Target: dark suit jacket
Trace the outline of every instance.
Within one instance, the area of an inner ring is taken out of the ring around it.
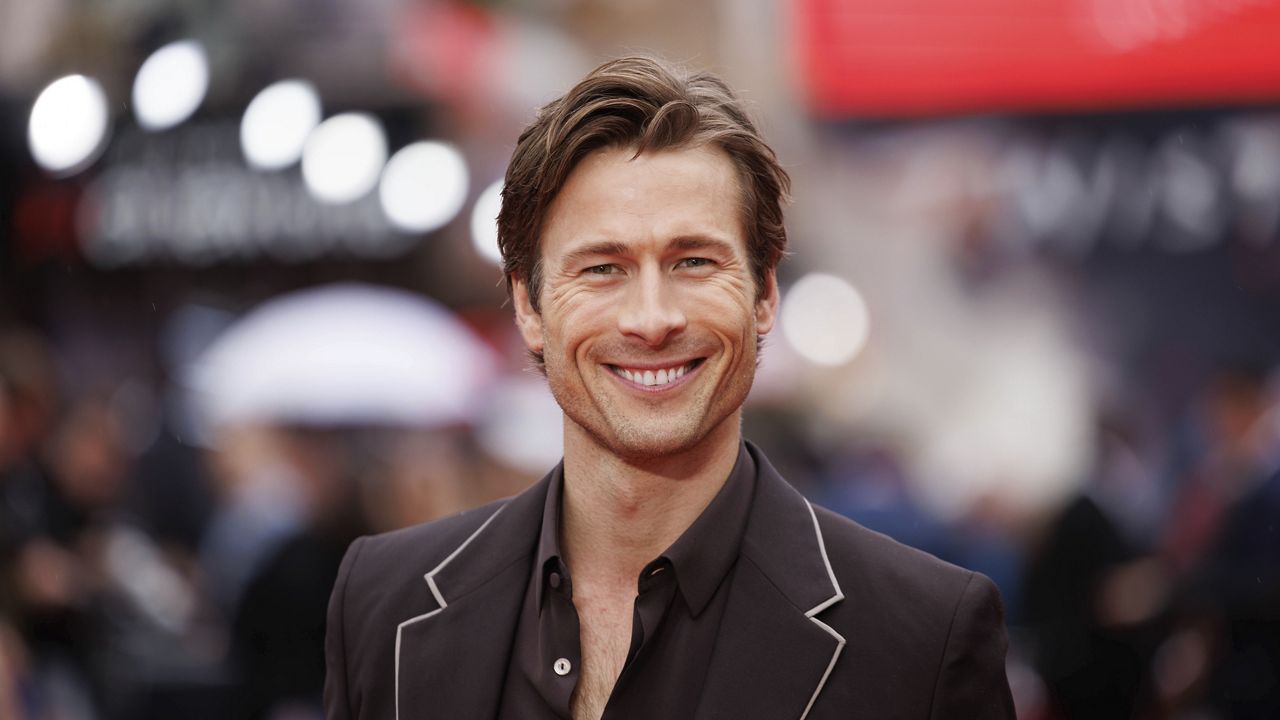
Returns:
[[[758,465],[757,487],[720,632],[695,717],[701,720],[872,718],[877,720],[943,718],[1014,718],[1004,667],[1006,639],[999,596],[990,580],[909,548],[806,501],[776,473],[756,447],[748,445]],[[546,478],[518,496],[436,522],[355,541],[345,556],[330,602],[326,647],[326,715],[329,720],[438,718],[487,719],[496,715],[520,608],[536,546],[547,486]]]

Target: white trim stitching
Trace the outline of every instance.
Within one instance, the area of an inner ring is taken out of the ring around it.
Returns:
[[[842,635],[826,624],[819,620],[815,616],[832,605],[844,599],[844,594],[840,588],[831,565],[825,546],[825,541],[812,506],[806,498],[805,503],[809,511],[813,524],[821,555],[833,587],[834,594],[805,613],[806,617],[827,633],[837,640],[837,645],[830,661],[811,698],[799,720],[803,720],[807,717],[829,677],[846,643],[846,639]]]
[[[831,605],[844,599],[844,595],[835,576],[825,546],[825,542],[817,520],[815,510],[806,498],[805,502],[814,525],[815,533],[818,542],[820,553],[832,584],[835,594],[830,598],[807,612],[806,616],[810,618],[824,610]]]
[[[810,620],[837,640],[837,646],[827,667],[814,693],[804,711],[800,717],[800,720],[804,720],[807,716],[812,708],[829,677],[846,643],[845,638],[832,628],[816,618],[810,617]]]
[[[427,613],[403,621],[397,627],[395,645],[395,659],[394,663],[395,679],[395,718],[399,720],[399,680],[401,639],[403,628],[429,618],[443,611],[448,605],[433,578],[458,555],[506,508],[505,504],[488,518],[462,543],[436,567],[424,575],[424,579],[427,583],[439,607]]]

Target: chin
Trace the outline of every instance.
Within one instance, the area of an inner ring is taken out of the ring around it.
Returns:
[[[602,443],[611,453],[620,458],[630,461],[646,461],[675,456],[696,448],[702,438],[667,438],[650,436],[642,438],[619,438],[615,436],[611,438],[596,437],[597,441]]]
[[[690,422],[685,428],[668,418],[656,418],[650,423],[623,422],[580,424],[596,443],[616,456],[629,461],[643,461],[675,456],[694,450],[706,442],[716,425],[702,425]]]

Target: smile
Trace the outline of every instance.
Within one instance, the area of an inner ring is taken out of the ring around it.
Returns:
[[[606,365],[612,373],[634,385],[650,388],[658,388],[675,384],[700,365],[704,359],[699,358],[688,362],[682,365],[656,369],[648,368],[631,368],[615,365]]]

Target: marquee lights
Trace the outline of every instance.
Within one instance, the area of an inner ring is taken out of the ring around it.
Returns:
[[[132,94],[133,108],[139,124],[145,129],[155,131],[164,130],[182,123],[196,111],[204,99],[209,83],[209,65],[204,49],[197,41],[183,40],[166,45],[155,52],[143,63],[135,79]]]
[[[69,75],[54,81],[39,94],[32,108],[28,128],[28,142],[33,158],[44,170],[57,175],[69,175],[83,170],[96,158],[103,148],[109,128],[109,116],[106,96],[100,84],[92,78],[82,75]]]

